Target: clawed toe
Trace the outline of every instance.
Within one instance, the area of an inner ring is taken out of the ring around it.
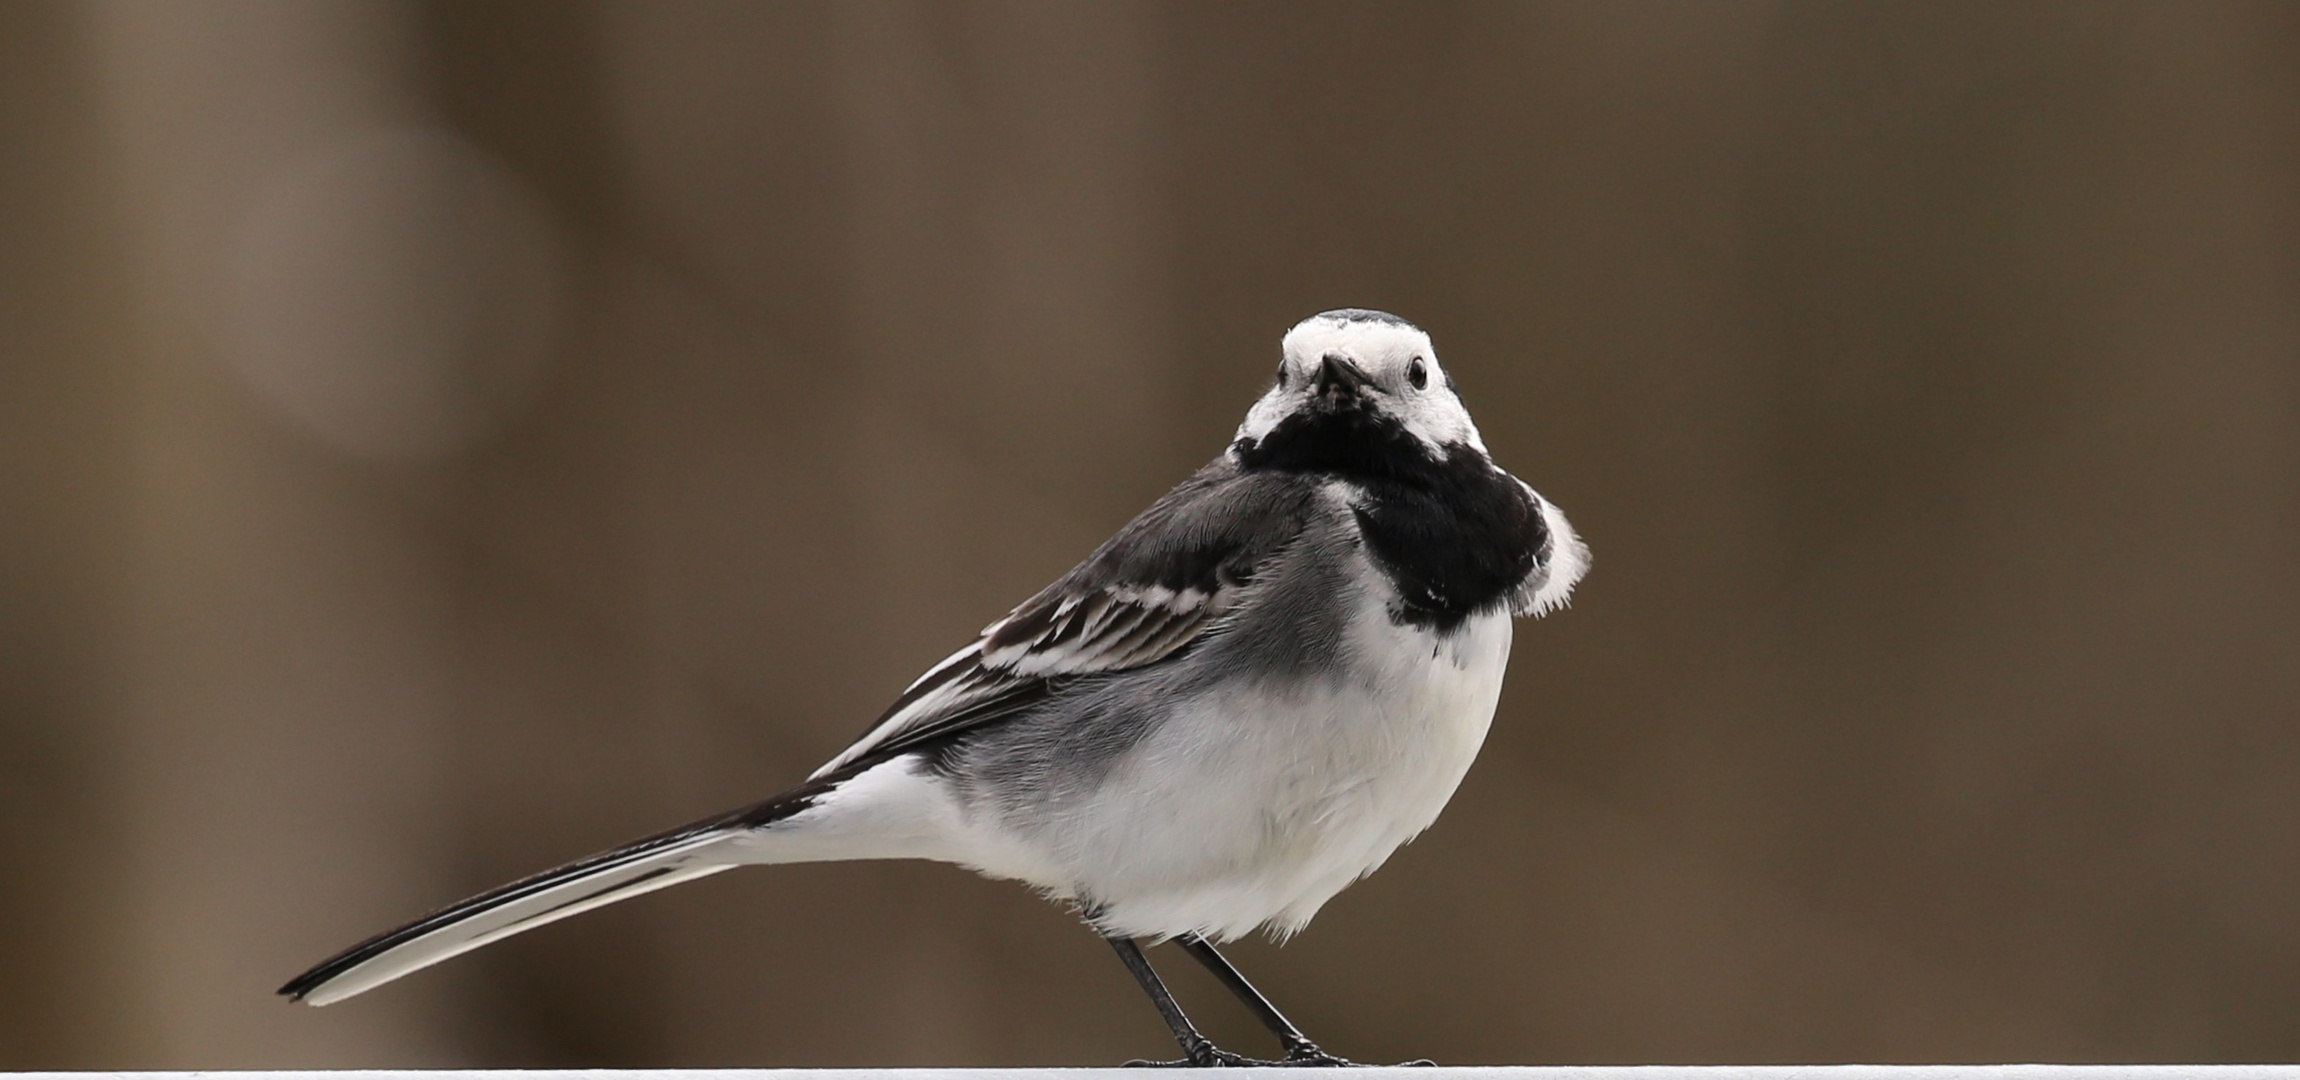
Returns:
[[[1209,1043],[1200,1048],[1188,1058],[1174,1061],[1130,1060],[1123,1065],[1129,1068],[1188,1068],[1267,1067],[1312,1068],[1321,1067],[1362,1067],[1357,1063],[1328,1053],[1313,1045],[1294,1047],[1283,1060],[1254,1059],[1215,1047]],[[1398,1067],[1435,1067],[1436,1063],[1429,1059],[1415,1059],[1398,1063]]]
[[[1288,1048],[1288,1054],[1284,1060],[1275,1064],[1296,1067],[1349,1067],[1356,1064],[1347,1059],[1328,1053],[1312,1043],[1304,1042]]]
[[[1368,1067],[1326,1052],[1314,1046],[1307,1046],[1293,1049],[1284,1061],[1272,1063],[1277,1065],[1297,1067]],[[1435,1061],[1426,1058],[1399,1062],[1396,1067],[1436,1067]]]
[[[1205,1043],[1191,1049],[1189,1058],[1173,1061],[1155,1061],[1144,1059],[1134,1059],[1123,1063],[1126,1068],[1210,1068],[1267,1066],[1288,1064],[1249,1058]]]

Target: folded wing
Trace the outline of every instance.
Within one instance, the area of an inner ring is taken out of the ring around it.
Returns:
[[[1316,495],[1315,485],[1294,477],[1242,473],[1224,457],[1205,468],[1128,524],[1078,567],[983,631],[981,636],[915,681],[862,738],[815,773],[819,777],[866,759],[890,755],[1012,715],[1081,678],[1139,668],[1174,658],[1220,624],[1224,615],[1249,598],[1258,566],[1298,538]]]

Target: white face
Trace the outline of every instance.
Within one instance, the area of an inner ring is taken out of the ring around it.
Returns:
[[[1364,378],[1358,390],[1367,406],[1397,421],[1438,458],[1449,444],[1465,444],[1484,453],[1482,439],[1442,368],[1426,332],[1387,315],[1354,311],[1325,313],[1303,321],[1284,336],[1278,381],[1250,410],[1235,437],[1261,440],[1287,416],[1314,407],[1321,393],[1321,377],[1329,359]]]

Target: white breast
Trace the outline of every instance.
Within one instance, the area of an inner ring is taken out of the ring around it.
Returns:
[[[1193,932],[1226,941],[1266,924],[1281,935],[1300,929],[1338,891],[1379,866],[1396,848],[1432,823],[1464,777],[1488,730],[1506,665],[1513,627],[1506,612],[1476,617],[1446,637],[1391,621],[1386,595],[1358,597],[1335,679],[1321,683],[1239,687],[1176,714],[1128,758],[1077,816],[1038,838],[1080,892],[1103,904],[1103,928],[1149,938]],[[1050,892],[1072,889],[1041,879]]]

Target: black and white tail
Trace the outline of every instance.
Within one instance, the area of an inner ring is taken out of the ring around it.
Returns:
[[[547,871],[448,906],[407,925],[371,938],[313,967],[278,989],[281,995],[316,1006],[341,1001],[418,970],[510,936],[570,916],[757,860],[736,855],[734,842],[758,835],[756,830],[803,810],[847,776],[836,774],[759,804],[660,834]]]

